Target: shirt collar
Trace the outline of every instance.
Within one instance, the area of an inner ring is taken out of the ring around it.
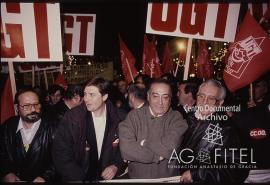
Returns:
[[[106,110],[106,106],[105,104],[105,108],[103,113],[102,116],[99,117],[95,116],[93,112],[91,112],[93,118],[105,118],[106,116],[107,111]]]
[[[156,117],[160,117],[164,115],[165,114],[161,114],[155,115],[152,110],[150,106],[149,105],[149,109],[152,116]]]
[[[21,118],[20,117],[18,126],[16,132],[16,133],[20,131],[21,129],[25,129],[23,126],[23,122]],[[30,128],[33,129],[38,126],[40,125],[41,121],[41,119],[37,120],[39,121],[34,122],[32,127]]]
[[[142,103],[136,107],[137,109],[143,107],[144,103],[145,102]]]

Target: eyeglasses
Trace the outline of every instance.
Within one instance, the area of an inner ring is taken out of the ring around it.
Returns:
[[[206,99],[207,99],[207,103],[211,105],[213,105],[217,103],[218,99],[216,97],[212,96],[207,96],[204,94],[197,94],[197,101],[200,101],[201,102],[205,100]]]
[[[19,105],[23,110],[28,111],[32,109],[33,106],[35,109],[39,109],[41,106],[41,104],[39,103],[35,103],[37,104],[31,104]]]

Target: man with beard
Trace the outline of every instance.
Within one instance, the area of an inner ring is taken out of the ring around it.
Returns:
[[[13,117],[6,121],[0,128],[0,177],[3,182],[29,181],[36,182],[43,182],[51,180],[54,178],[55,172],[52,162],[51,155],[52,133],[52,128],[41,116],[41,106],[38,95],[33,90],[21,90],[16,94],[15,103],[17,104],[18,116]]]

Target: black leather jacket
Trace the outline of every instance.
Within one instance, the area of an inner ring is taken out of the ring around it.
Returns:
[[[224,121],[204,120],[199,120],[195,117],[194,112],[189,112],[187,118],[187,122],[189,126],[185,136],[181,150],[188,148],[193,151],[194,159],[191,164],[192,164],[194,168],[181,169],[181,175],[185,170],[190,170],[192,177],[193,181],[196,182],[206,183],[207,182],[243,182],[248,174],[249,169],[239,169],[237,164],[239,164],[239,152],[240,144],[236,134],[233,126],[229,120]],[[239,149],[232,154],[229,148],[234,148]],[[190,161],[187,155],[182,158],[186,161]],[[215,162],[215,151],[217,148],[217,153],[216,158],[217,160]],[[234,165],[235,168],[231,168],[230,165]],[[234,162],[232,162],[232,157],[234,157]],[[227,149],[226,154],[225,154],[224,150]],[[221,115],[216,113],[214,115]]]
[[[47,181],[53,180],[55,176],[55,169],[53,165],[51,156],[52,136],[52,128],[47,122],[42,119],[41,123],[31,143],[27,152],[25,150],[23,144],[22,138],[20,132],[16,133],[19,121],[19,117],[17,116],[6,121],[0,128],[0,178],[2,178],[9,173],[13,173],[19,177],[23,181],[32,181],[39,176],[43,178]]]

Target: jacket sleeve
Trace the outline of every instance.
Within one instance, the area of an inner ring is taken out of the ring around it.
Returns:
[[[118,170],[116,174],[116,176],[117,176],[123,173],[125,170],[127,166],[127,163],[122,159],[119,145],[118,144],[117,148],[114,158],[112,162],[112,164],[116,166],[118,169]],[[119,127],[117,127],[116,132],[117,137],[119,134]]]
[[[163,137],[157,137],[159,136],[153,137],[148,137],[153,139],[147,140],[146,141],[146,145],[149,149],[157,154],[162,157],[168,159],[171,157],[172,153],[173,150],[178,148],[180,146],[183,139],[183,136],[188,127],[186,122],[181,115],[178,112],[173,115],[169,115],[168,117],[172,116],[173,117],[168,119],[170,120],[164,120],[169,122],[165,124],[169,125],[162,136]]]
[[[55,180],[56,174],[56,170],[52,159],[52,155],[51,152],[49,152],[47,162],[47,166],[44,172],[41,176],[43,178],[47,181],[51,181]],[[51,151],[52,150],[52,146],[53,132],[52,128],[49,128],[49,146],[48,151]]]
[[[248,169],[244,169],[238,168],[238,164],[240,164],[240,157],[239,153],[240,145],[239,140],[235,133],[233,129],[228,129],[222,134],[223,138],[223,147],[220,147],[219,151],[217,152],[219,156],[217,158],[217,165],[227,165],[227,168],[223,167],[217,168],[205,168],[191,169],[191,173],[193,181],[196,182],[201,182],[205,183],[210,182],[228,182],[232,183],[243,182],[248,175],[249,170]],[[214,161],[215,155],[214,149],[212,152],[211,150],[211,161]],[[238,149],[236,151],[232,152],[232,150],[228,150],[230,148]],[[224,149],[228,149],[226,150],[226,156],[224,153]],[[225,159],[225,157],[227,162],[226,164],[224,163]]]
[[[141,141],[137,141],[136,139],[136,135],[133,121],[131,117],[131,114],[128,114],[127,118],[122,122],[119,125],[119,131],[120,145],[120,149],[122,157],[124,160],[141,162],[142,163],[158,163],[159,161],[159,156],[146,147],[140,145]]]
[[[71,133],[68,126],[68,118],[65,116],[59,124],[59,125],[55,132],[54,137],[52,151],[53,162],[54,162],[57,172],[61,175],[63,180],[66,181],[79,181],[83,180],[84,176],[84,172],[82,168],[76,163],[75,159],[75,155],[73,151],[73,144],[74,144]]]
[[[8,146],[8,142],[7,127],[6,123],[4,123],[4,124],[0,126],[0,165],[0,179],[1,179],[6,175],[9,173],[16,173],[14,161],[12,160],[11,151],[10,152],[7,146]]]

